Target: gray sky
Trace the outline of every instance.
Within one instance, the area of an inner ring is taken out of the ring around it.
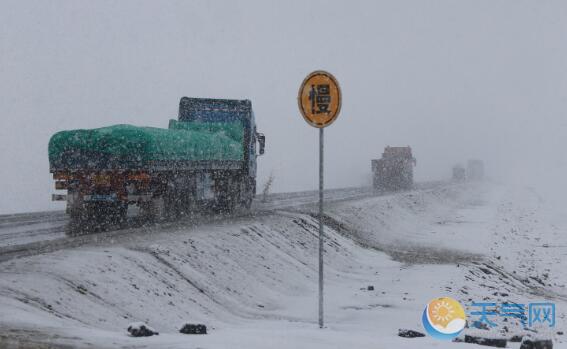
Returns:
[[[179,97],[251,98],[259,127],[267,136],[267,154],[259,160],[259,187],[271,172],[275,173],[275,191],[314,189],[317,184],[317,130],[308,126],[299,114],[296,101],[298,86],[306,74],[315,69],[327,69],[337,77],[343,90],[343,108],[338,120],[326,130],[326,183],[329,188],[370,183],[370,159],[378,157],[385,145],[411,145],[417,158],[416,180],[448,178],[452,164],[471,158],[483,158],[491,176],[514,181],[554,178],[565,192],[567,111],[567,2],[559,1],[232,1],[0,1],[0,6],[0,111],[3,123],[0,132],[0,213],[63,208],[50,201],[53,184],[48,168],[47,145],[50,136],[61,129],[88,128],[121,123],[166,127],[169,118],[176,117]]]

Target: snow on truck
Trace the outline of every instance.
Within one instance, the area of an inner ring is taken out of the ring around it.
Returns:
[[[264,153],[265,136],[257,132],[250,100],[205,99],[184,97],[180,100],[178,120],[170,120],[168,129],[127,125],[117,125],[94,129],[62,131],[52,136],[49,143],[49,162],[56,189],[67,190],[67,195],[54,195],[53,200],[67,200],[66,211],[71,219],[71,224],[80,224],[86,222],[124,222],[129,205],[137,205],[142,216],[154,220],[209,208],[231,212],[237,206],[250,207],[256,191],[256,158]]]
[[[373,177],[373,188],[378,189],[394,190],[403,189],[409,189],[413,187],[413,168],[416,164],[416,160],[412,155],[411,147],[393,147],[387,146],[384,150],[381,159],[377,159],[371,160],[371,164]]]

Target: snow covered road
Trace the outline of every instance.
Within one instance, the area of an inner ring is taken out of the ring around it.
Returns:
[[[0,344],[27,343],[32,346],[42,343],[87,347],[234,348],[435,348],[470,347],[470,344],[440,342],[430,337],[407,339],[396,336],[399,327],[422,331],[421,314],[426,303],[434,297],[451,296],[466,305],[474,301],[515,302],[549,301],[556,303],[556,329],[538,330],[555,339],[555,348],[565,347],[565,339],[555,331],[565,328],[565,311],[567,304],[567,274],[564,261],[567,255],[566,219],[529,189],[479,185],[447,185],[395,194],[338,199],[328,204],[326,212],[325,279],[326,329],[317,329],[317,282],[317,222],[313,217],[317,206],[308,204],[272,207],[260,214],[204,222],[194,225],[170,224],[138,234],[123,233],[42,254],[6,260],[0,264]],[[160,331],[160,335],[148,338],[131,338],[126,335],[127,324],[141,320]],[[209,334],[205,336],[188,336],[176,332],[184,322],[208,324]],[[506,338],[522,330],[511,322],[486,332]],[[519,347],[518,343],[509,343],[509,348]]]
[[[3,215],[0,216],[0,248],[5,247],[9,247],[50,240],[64,238],[66,234],[68,219],[64,212],[60,211],[43,212]],[[317,202],[318,198],[316,191],[305,191],[303,192],[269,194],[265,203],[258,199],[254,204],[253,212],[271,210],[279,208],[294,207]],[[327,190],[325,194],[329,200],[333,201],[345,199],[351,199],[368,196],[372,189],[368,188],[346,188],[340,189]],[[135,227],[139,224],[132,219],[129,223],[129,227]]]
[[[238,217],[262,214],[279,209],[298,209],[318,202],[318,191],[304,191],[303,192],[281,193],[270,194],[264,199],[260,195],[253,204],[251,212],[237,212],[229,216],[223,215],[219,216],[205,215],[182,219],[178,221],[152,225],[147,225],[134,217],[130,218],[126,228],[93,233],[86,236],[80,236],[72,237],[67,235],[68,218],[64,213],[59,211],[16,214],[0,216],[0,262],[17,257],[50,252],[64,248],[80,246],[89,243],[97,243],[111,240],[118,236],[125,235],[150,233],[161,230],[165,227],[195,225]],[[335,202],[387,194],[381,192],[377,192],[369,188],[354,188],[329,189],[325,191],[325,202]],[[429,181],[415,184],[418,190],[432,188],[445,184],[441,182]]]

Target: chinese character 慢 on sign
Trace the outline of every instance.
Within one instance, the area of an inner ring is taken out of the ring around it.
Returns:
[[[309,99],[311,102],[311,109],[313,114],[329,113],[329,106],[331,102],[330,88],[328,84],[321,84],[319,85],[311,85],[311,89],[309,95]]]

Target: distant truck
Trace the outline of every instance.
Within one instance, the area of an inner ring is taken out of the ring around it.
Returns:
[[[466,172],[465,167],[460,164],[456,164],[452,169],[452,177],[453,181],[457,181],[461,182],[466,180]]]
[[[126,125],[117,125],[95,129],[63,131],[52,136],[49,143],[49,156],[50,170],[55,180],[55,188],[67,190],[67,195],[54,195],[53,200],[67,200],[66,212],[70,215],[72,225],[80,227],[84,222],[121,222],[125,220],[129,205],[138,205],[141,216],[155,220],[210,208],[216,211],[232,211],[236,206],[250,207],[256,191],[256,156],[264,154],[265,136],[257,131],[252,106],[250,100],[205,99],[184,97],[180,100],[178,120],[170,120],[168,129]]]
[[[468,159],[467,168],[467,180],[475,181],[479,181],[483,179],[484,177],[484,164],[482,160],[478,160],[473,159],[469,160]]]
[[[373,176],[373,187],[376,189],[394,190],[405,189],[411,189],[413,186],[413,169],[416,163],[416,159],[412,155],[411,147],[393,147],[387,146],[384,150],[381,159],[371,160],[371,164]]]

